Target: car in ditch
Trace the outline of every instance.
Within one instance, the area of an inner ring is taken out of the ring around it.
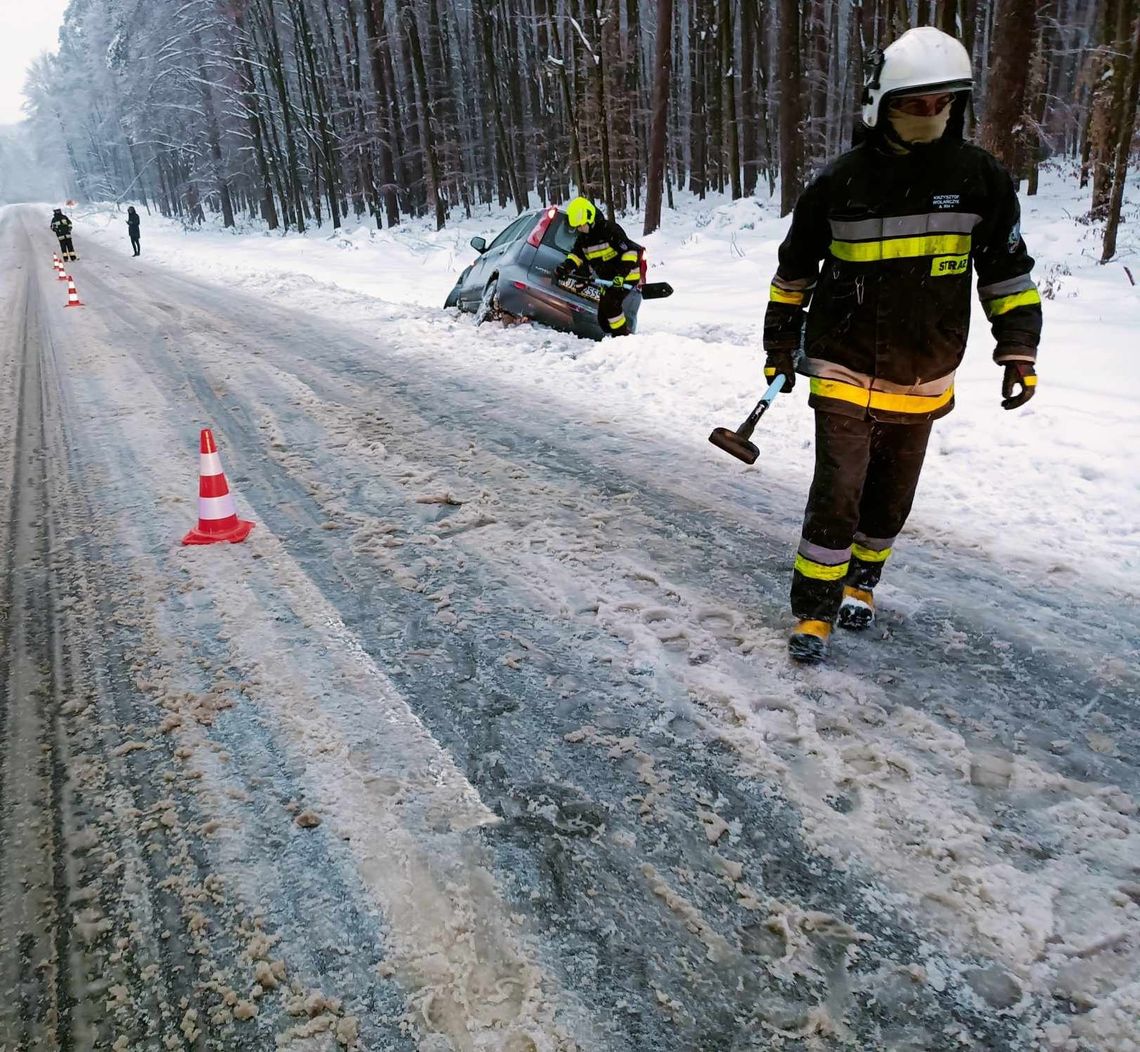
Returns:
[[[597,308],[602,289],[596,281],[586,278],[555,279],[554,272],[573,247],[577,234],[569,225],[565,212],[554,206],[522,213],[488,244],[483,237],[473,237],[470,243],[480,255],[463,271],[443,306],[473,313],[477,323],[492,320],[528,320],[599,341],[606,334],[598,323]],[[627,294],[623,308],[632,332],[636,332],[638,314],[645,288],[646,264],[644,250],[640,251],[641,282]],[[657,296],[668,295],[672,290],[663,284],[654,287]]]

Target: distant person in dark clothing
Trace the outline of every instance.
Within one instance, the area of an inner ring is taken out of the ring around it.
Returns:
[[[128,215],[127,222],[129,235],[133,250],[133,256],[140,256],[140,218],[135,208],[131,205],[128,209]]]
[[[70,219],[64,214],[62,210],[57,208],[54,211],[50,227],[59,240],[61,259],[66,262],[78,259],[71,238],[72,224]]]

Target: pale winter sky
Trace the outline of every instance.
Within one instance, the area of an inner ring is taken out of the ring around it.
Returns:
[[[44,50],[55,52],[58,47],[58,31],[69,0],[0,0],[0,125],[11,123],[24,119],[22,91],[27,67]]]

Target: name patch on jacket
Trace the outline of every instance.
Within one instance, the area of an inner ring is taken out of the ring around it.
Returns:
[[[969,255],[944,256],[932,259],[931,276],[946,276],[960,274],[966,272],[969,267]]]

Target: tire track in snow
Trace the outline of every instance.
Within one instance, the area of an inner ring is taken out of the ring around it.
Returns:
[[[520,1050],[569,1047],[562,1036],[567,1026],[589,1038],[591,1027],[578,1019],[571,999],[558,993],[527,959],[527,947],[512,936],[513,924],[471,844],[468,831],[492,818],[462,775],[429,736],[337,616],[265,530],[244,549],[180,553],[171,550],[168,512],[153,513],[166,502],[166,463],[154,453],[165,448],[182,459],[182,442],[161,418],[161,400],[148,409],[148,391],[129,381],[132,363],[105,357],[91,393],[114,416],[123,390],[133,392],[128,433],[109,443],[101,425],[89,426],[78,473],[102,478],[116,488],[123,478],[131,479],[132,496],[117,493],[118,543],[143,561],[132,587],[119,590],[138,607],[131,615],[145,620],[164,605],[183,614],[188,625],[209,631],[208,618],[216,616],[227,658],[265,718],[272,723],[274,740],[304,769],[298,780],[328,816],[329,835],[343,835],[371,901],[387,908],[388,971],[378,976],[404,984],[423,1031],[445,1035],[452,1047],[479,1049],[504,1041]],[[337,735],[337,706],[348,706],[364,726],[375,728],[373,747],[361,756]],[[216,568],[252,550],[261,561],[250,583],[228,581]],[[304,627],[304,646],[285,647],[275,622],[288,609],[287,632]],[[179,685],[171,681],[150,692],[155,700],[170,709]],[[227,744],[238,752],[246,744],[231,723]],[[181,582],[174,595],[156,580],[157,572]],[[339,938],[350,953],[355,933],[340,931]],[[156,748],[139,729],[140,753]],[[199,654],[214,663],[219,656],[206,646]],[[107,525],[96,514],[99,532],[110,541]],[[216,723],[225,725],[230,709],[225,706]],[[161,810],[176,825],[175,807]],[[227,872],[204,860],[206,871]],[[554,1021],[555,1005],[568,1023]],[[226,597],[216,607],[207,596]]]

